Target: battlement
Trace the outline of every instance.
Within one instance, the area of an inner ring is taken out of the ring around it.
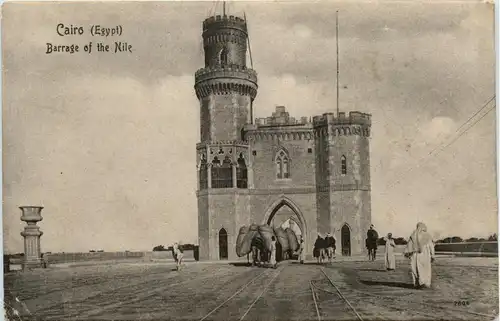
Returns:
[[[306,117],[300,117],[300,119],[297,119],[289,114],[286,110],[285,106],[276,105],[275,108],[275,112],[273,112],[271,116],[263,118],[255,118],[255,123],[260,127],[266,127],[293,126],[307,124],[312,122]]]
[[[234,65],[228,65],[224,66],[220,65],[221,66],[202,68],[195,72],[195,84],[204,81],[211,79],[218,78],[225,78],[242,79],[247,80],[257,85],[257,72],[244,66]]]
[[[334,113],[325,113],[320,116],[313,116],[313,122],[314,126],[320,126],[329,124],[338,125],[366,125],[371,126],[371,115],[369,114],[356,111],[349,112],[349,114],[347,117],[345,112],[340,112],[336,118]]]
[[[196,144],[196,148],[198,149],[214,147],[227,146],[231,146],[248,147],[248,142],[241,140],[219,140],[221,141],[205,142],[201,142]]]
[[[255,125],[257,130],[272,131],[291,131],[298,130],[309,129],[313,128],[311,123],[296,123],[294,124],[273,124],[267,125],[257,124]]]
[[[222,16],[217,14],[216,16],[212,16],[208,18],[203,21],[203,32],[212,30],[228,28],[229,29],[236,29],[247,33],[247,25],[245,20],[241,18],[232,15],[228,16],[226,15]]]

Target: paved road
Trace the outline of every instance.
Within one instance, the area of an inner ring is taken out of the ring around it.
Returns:
[[[188,264],[182,272],[176,272],[172,264],[127,264],[46,270],[23,274],[15,273],[6,276],[7,300],[18,297],[23,304],[17,308],[22,314],[36,316],[45,320],[207,320],[356,320],[401,320],[408,319],[431,320],[439,319],[452,320],[485,320],[498,313],[498,267],[496,259],[464,258],[441,258],[434,264],[434,289],[424,291],[411,289],[408,261],[398,259],[398,269],[393,272],[384,272],[382,262],[348,261],[322,266],[311,264],[302,265],[288,262],[275,269],[256,268],[226,264]],[[466,307],[457,305],[457,301],[465,303]]]

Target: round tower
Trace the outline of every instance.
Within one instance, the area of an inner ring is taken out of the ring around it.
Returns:
[[[241,140],[242,130],[245,124],[251,123],[252,116],[252,105],[257,93],[257,75],[255,71],[246,67],[246,57],[248,36],[246,20],[238,17],[223,15],[218,15],[206,19],[203,23],[203,40],[205,59],[205,67],[198,70],[195,75],[195,90],[200,103],[200,124],[201,142],[232,141]]]

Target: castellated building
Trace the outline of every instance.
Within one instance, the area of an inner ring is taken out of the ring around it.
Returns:
[[[246,67],[247,39],[247,26],[244,19],[227,15],[210,17],[203,22],[203,40],[206,65],[195,73],[195,91],[200,103],[200,142],[196,145],[198,188],[198,225],[200,260],[236,260],[235,243],[240,227],[254,223],[278,226],[285,224],[293,225],[305,240],[306,257],[311,258],[315,240],[319,234],[333,233],[337,241],[337,255],[353,255],[365,251],[366,232],[371,222],[370,153],[369,146],[371,122],[371,115],[353,111],[339,114],[328,113],[318,116],[295,119],[288,114],[284,106],[278,106],[271,117],[254,119],[253,107],[258,91],[257,72]]]

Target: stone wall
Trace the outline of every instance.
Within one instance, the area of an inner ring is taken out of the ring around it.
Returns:
[[[251,147],[251,153],[253,169],[253,183],[255,189],[276,188],[313,187],[316,185],[315,178],[315,168],[314,143],[307,140],[288,140],[279,142],[272,140],[258,140],[253,143]],[[289,171],[290,177],[287,179],[277,179],[277,168],[275,160],[277,153],[282,150],[289,156]]]
[[[229,93],[222,95],[210,95],[200,99],[200,127],[201,142],[211,141],[232,140],[241,140],[242,130],[244,126],[250,118],[251,97],[235,93]]]
[[[211,227],[209,217],[209,205],[208,196],[206,193],[202,195],[198,194],[198,237],[200,256],[200,260],[210,260],[209,252],[210,254],[209,244],[210,236],[210,232]]]
[[[464,242],[462,243],[439,243],[435,245],[435,251],[438,252],[479,252],[494,253],[498,253],[498,242]]]

